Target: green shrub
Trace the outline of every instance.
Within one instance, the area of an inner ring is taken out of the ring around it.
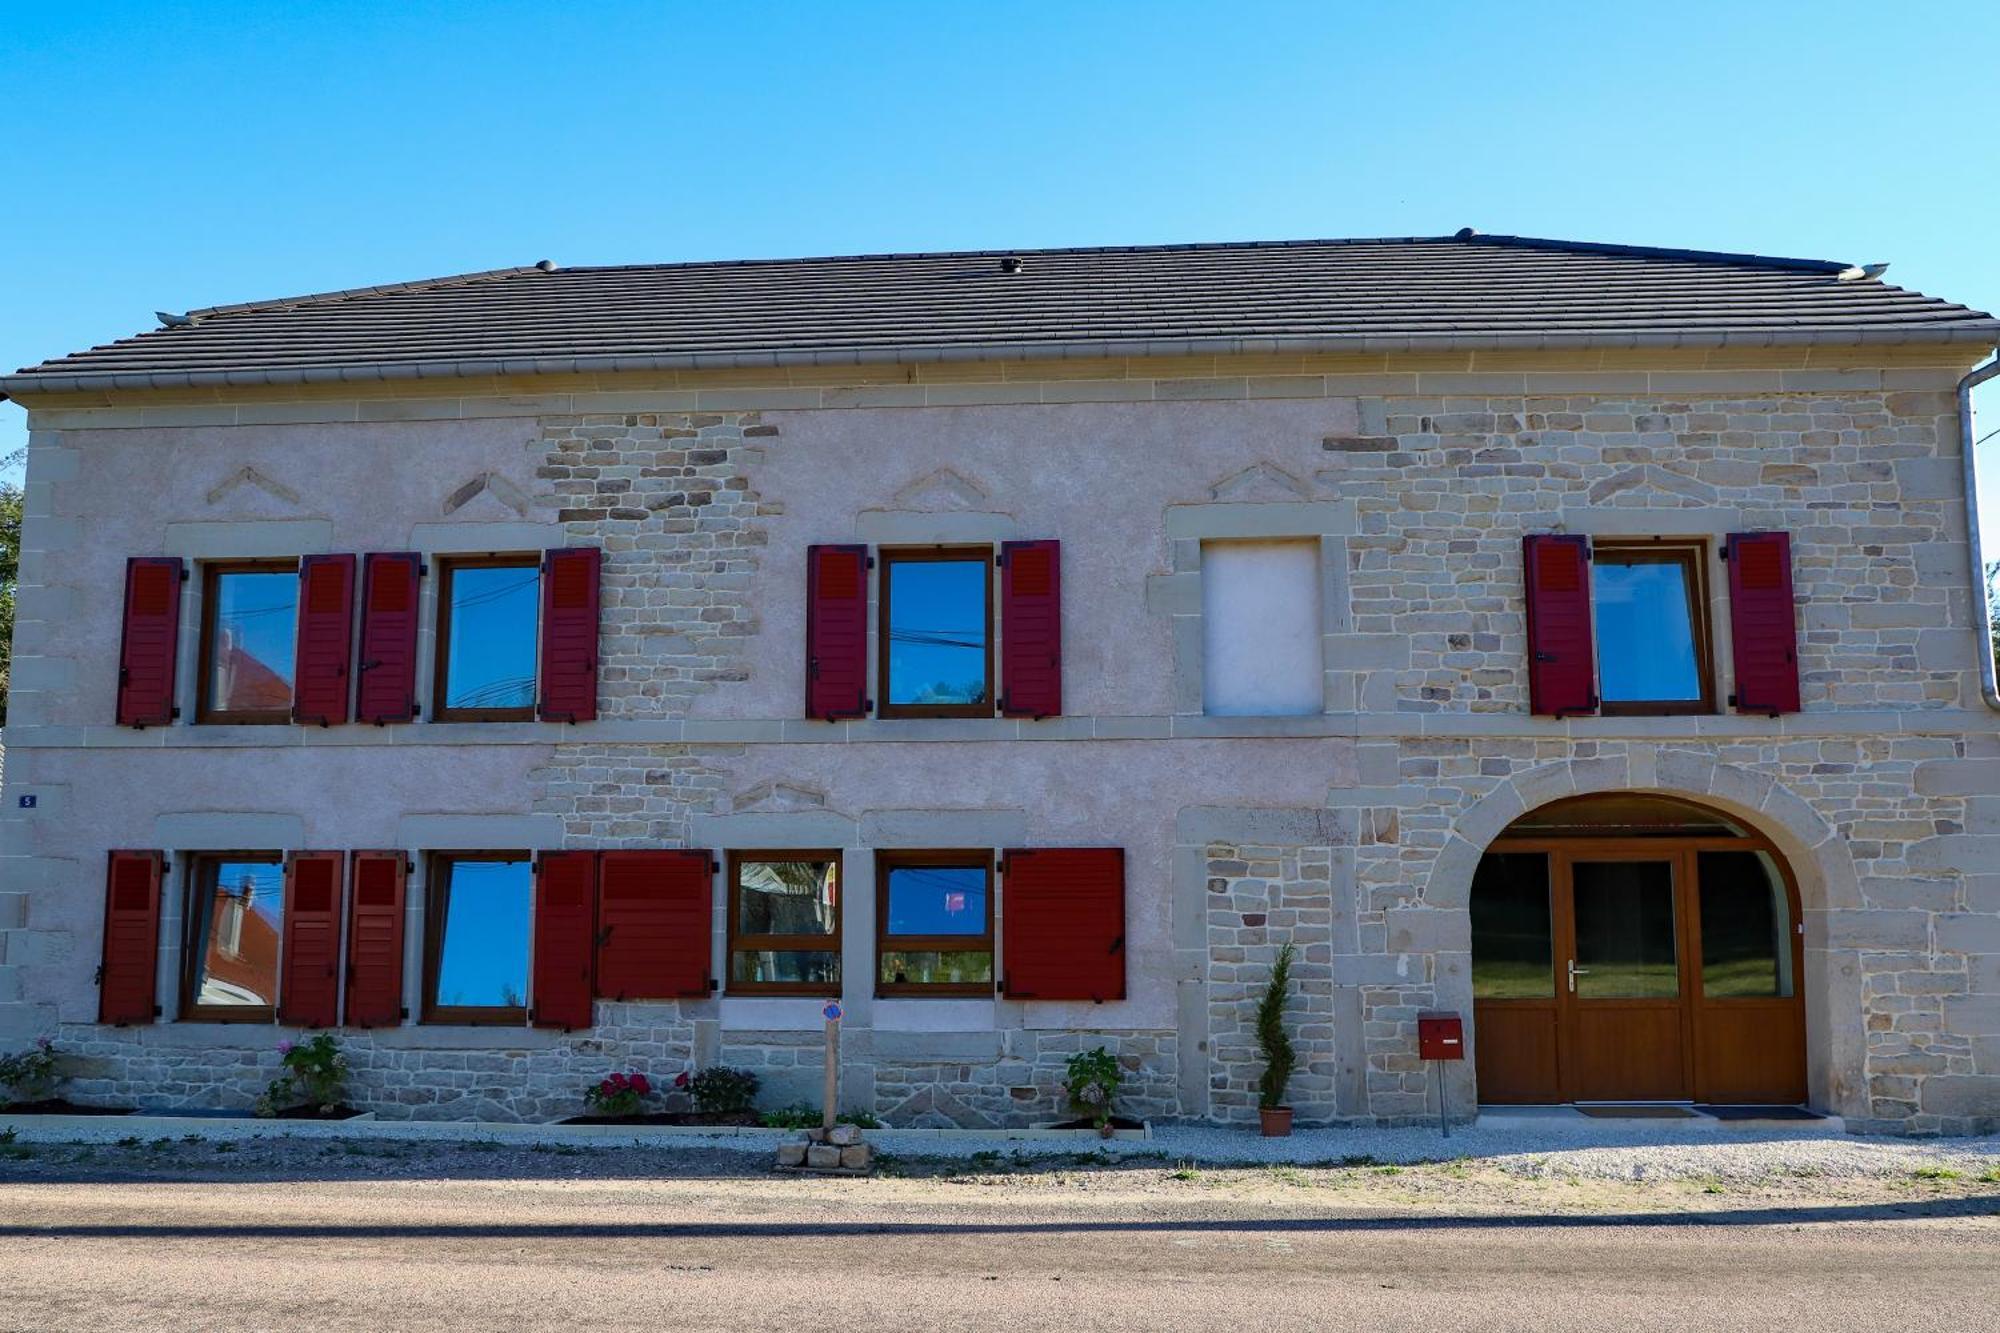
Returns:
[[[260,1116],[274,1116],[283,1110],[309,1105],[326,1114],[336,1109],[344,1102],[349,1063],[331,1034],[321,1033],[303,1042],[282,1041],[278,1046],[282,1062],[279,1076],[270,1083],[265,1094],[259,1098],[256,1109]]]
[[[41,1037],[26,1051],[0,1057],[0,1084],[11,1090],[10,1101],[33,1102],[45,1100],[52,1096],[61,1079],[57,1071],[57,1053],[53,1043],[48,1037]]]
[[[714,1114],[727,1114],[753,1109],[760,1081],[754,1072],[723,1066],[714,1066],[690,1075],[684,1073],[676,1078],[676,1086],[688,1091],[696,1111]]]
[[[1265,991],[1257,1007],[1255,1024],[1257,1041],[1265,1066],[1259,1082],[1259,1103],[1261,1108],[1277,1108],[1284,1105],[1285,1092],[1296,1065],[1296,1053],[1283,1022],[1291,969],[1295,955],[1294,945],[1288,941],[1277,952]]]
[[[822,1110],[800,1102],[786,1107],[761,1112],[760,1123],[766,1127],[797,1130],[815,1128],[821,1125],[823,1118]],[[880,1120],[869,1112],[840,1112],[836,1117],[836,1123],[853,1125],[865,1129],[881,1129]]]
[[[1100,1129],[1113,1118],[1115,1098],[1123,1079],[1123,1073],[1114,1056],[1101,1045],[1093,1050],[1072,1055],[1067,1062],[1064,1086],[1072,1110],[1088,1118]]]

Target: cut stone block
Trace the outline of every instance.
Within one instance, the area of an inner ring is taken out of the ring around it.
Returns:
[[[806,1161],[807,1145],[802,1143],[789,1143],[780,1145],[777,1151],[777,1165],[783,1167],[798,1167]]]
[[[805,1162],[807,1167],[816,1169],[837,1167],[841,1165],[841,1149],[829,1145],[815,1144],[807,1148]]]

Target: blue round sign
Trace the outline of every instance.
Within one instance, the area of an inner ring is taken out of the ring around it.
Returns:
[[[823,1015],[827,1021],[839,1021],[843,1016],[843,1010],[838,1002],[828,1002],[823,1009]]]

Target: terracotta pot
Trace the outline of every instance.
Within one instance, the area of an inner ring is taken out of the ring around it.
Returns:
[[[1276,1107],[1259,1109],[1262,1137],[1288,1137],[1292,1134],[1293,1107]]]

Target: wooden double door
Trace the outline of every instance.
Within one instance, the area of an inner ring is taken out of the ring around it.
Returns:
[[[1803,957],[1796,892],[1774,851],[1743,839],[1578,839],[1496,843],[1482,862],[1473,895],[1474,1048],[1482,1102],[1682,1101],[1792,1104],[1805,1099],[1803,1012],[1798,993]]]

